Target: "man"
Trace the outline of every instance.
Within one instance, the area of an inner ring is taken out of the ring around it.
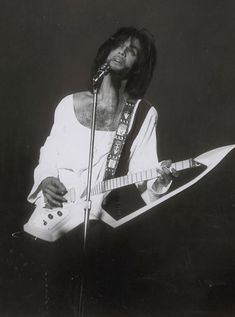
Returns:
[[[107,161],[123,110],[127,102],[133,103],[133,109],[127,135],[126,143],[123,149],[116,173],[118,175],[159,167],[160,177],[154,180],[138,182],[136,186],[142,198],[147,204],[156,199],[167,191],[171,182],[171,173],[169,169],[171,161],[158,162],[156,134],[157,113],[154,107],[142,99],[151,80],[156,62],[156,51],[152,38],[146,30],[138,30],[131,27],[119,29],[116,33],[101,45],[95,59],[91,74],[91,79],[94,77],[101,65],[107,62],[111,69],[99,85],[93,165],[92,181],[93,185],[107,177],[106,172]],[[92,116],[92,108],[93,96],[91,90],[70,95],[62,99],[55,112],[55,120],[50,134],[41,150],[39,164],[35,169],[34,178],[34,185],[29,195],[28,200],[33,203],[45,203],[49,208],[60,207],[67,202],[67,192],[74,183],[78,189],[78,195],[82,194],[86,186],[90,131]],[[72,254],[76,252],[78,238],[72,242],[68,239],[66,234],[65,240],[69,241],[61,252],[62,242],[58,242],[60,251],[58,253],[69,258],[64,267],[68,268],[76,262],[70,260],[69,249]],[[58,280],[63,276],[58,274]],[[56,268],[60,267],[59,261]]]
[[[130,133],[135,117],[143,115],[140,102],[151,80],[156,61],[156,50],[152,39],[146,31],[133,28],[121,28],[101,46],[96,57],[92,71],[92,78],[103,63],[108,62],[112,70],[104,77],[99,89],[98,99],[94,159],[93,164],[93,184],[104,179],[106,161],[126,100],[134,100],[135,106],[129,128]],[[83,191],[86,180],[88,160],[88,152],[92,110],[92,92],[84,91],[65,97],[58,106],[55,113],[55,121],[50,135],[41,150],[39,164],[35,170],[34,178],[35,182],[32,190],[28,198],[33,203],[41,196],[50,208],[62,206],[66,201],[65,195],[67,191],[66,185],[62,183],[62,179],[77,177]],[[154,107],[145,104],[145,117],[131,146],[128,161],[128,173],[156,167],[158,163],[156,137],[156,131],[157,113]],[[156,180],[143,183],[137,185],[142,197],[146,203],[156,199],[168,189],[170,181],[170,161],[164,161],[159,169],[161,176]],[[68,170],[73,171],[75,175],[69,175]]]

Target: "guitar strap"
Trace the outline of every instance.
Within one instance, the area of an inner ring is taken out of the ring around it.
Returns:
[[[106,179],[125,175],[128,173],[130,154],[132,144],[139,132],[145,119],[148,112],[152,105],[145,100],[141,100],[139,103],[134,116],[132,126],[129,132],[125,137],[118,155],[111,173],[107,172],[107,167],[106,169]],[[117,220],[134,211],[140,208],[146,206],[144,202],[141,198],[137,189],[135,185],[130,185],[127,192],[127,189],[120,188],[113,191],[106,197],[103,207],[113,218]],[[114,139],[110,154],[112,154],[108,157],[112,158],[114,155],[111,153],[115,144],[115,139]],[[109,162],[107,158],[107,165],[108,167]],[[133,112],[134,107],[133,105],[132,110]],[[129,120],[132,118],[129,116]]]
[[[123,109],[121,117],[111,149],[107,159],[105,174],[104,180],[109,179],[114,177],[121,176],[127,174],[128,170],[128,165],[130,153],[130,149],[133,142],[138,133],[147,114],[151,106],[151,104],[144,100],[140,100],[131,129],[129,133],[128,132],[130,122],[132,115],[136,102],[127,101]]]
[[[110,152],[107,159],[104,179],[109,179],[114,177],[121,155],[126,139],[130,122],[135,105],[135,102],[134,102],[127,100],[123,108],[123,109],[119,123],[113,142]]]
[[[146,117],[148,112],[152,106],[152,104],[145,100],[141,100],[135,113],[135,115],[131,129],[127,136],[126,141],[123,148],[120,159],[119,158],[119,163],[116,170],[115,177],[126,175],[128,172],[131,147],[135,139],[139,132]]]

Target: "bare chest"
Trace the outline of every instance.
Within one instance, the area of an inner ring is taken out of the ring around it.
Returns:
[[[102,106],[97,105],[96,118],[96,130],[111,131],[113,131],[117,129],[119,122],[121,114],[120,111],[116,111],[113,109],[108,109]],[[80,107],[74,110],[78,121],[83,125],[87,127],[91,127],[92,119],[92,104]]]

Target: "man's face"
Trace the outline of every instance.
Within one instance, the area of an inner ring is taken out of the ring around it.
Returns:
[[[126,74],[128,74],[131,69],[132,69],[133,65],[137,62],[139,53],[141,48],[139,40],[134,38],[130,38],[125,41],[119,44],[119,46],[111,51],[109,54],[107,58],[107,62],[109,62],[111,69],[114,71]]]

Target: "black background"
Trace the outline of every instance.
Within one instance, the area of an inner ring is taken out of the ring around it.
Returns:
[[[1,178],[1,244],[3,252],[1,263],[3,304],[1,316],[24,316],[24,295],[19,299],[21,284],[27,279],[22,268],[24,261],[17,261],[19,254],[10,235],[11,231],[20,229],[25,220],[28,206],[25,201],[33,181],[32,176],[39,154],[39,149],[49,132],[53,119],[54,109],[61,98],[73,92],[87,89],[90,67],[98,46],[119,27],[128,25],[148,28],[155,37],[158,51],[158,65],[146,98],[155,104],[159,113],[158,134],[158,146],[159,158],[178,160],[196,156],[208,150],[221,146],[235,143],[234,106],[234,61],[235,57],[234,42],[234,12],[235,6],[233,1],[191,0],[102,1],[82,0],[61,1],[2,0],[0,4],[1,27],[0,78],[1,150],[0,154]],[[235,312],[233,305],[234,297],[234,250],[235,201],[234,180],[234,153],[230,153],[220,165],[198,184],[154,210],[125,227],[132,235],[132,246],[143,277],[142,282],[132,290],[132,303],[126,309],[126,315],[156,316],[156,311],[161,310],[160,316],[194,316],[234,316]],[[144,303],[137,306],[139,295]]]

